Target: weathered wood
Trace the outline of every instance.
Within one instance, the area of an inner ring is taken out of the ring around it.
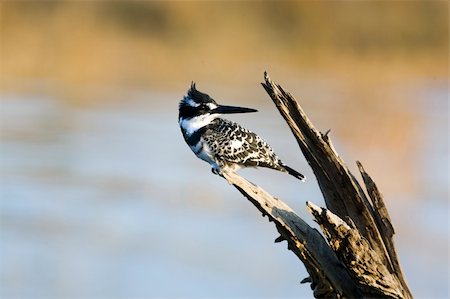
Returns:
[[[274,84],[265,72],[265,80],[262,84],[291,129],[303,154],[312,168],[324,197],[327,209],[318,207],[311,203],[306,204],[308,209],[319,224],[328,242],[322,236],[318,231],[312,228],[280,200],[272,196],[259,187],[247,181],[234,173],[224,173],[223,177],[233,185],[276,225],[280,235],[275,241],[287,240],[289,250],[293,251],[305,265],[310,276],[301,282],[311,282],[315,297],[358,298],[382,297],[387,298],[413,298],[403,276],[393,240],[394,230],[382,196],[372,179],[364,170],[361,163],[357,161],[369,198],[363,189],[334,148],[327,132],[323,134],[317,131],[296,100],[279,85]]]
[[[313,125],[300,106],[294,98],[279,85],[275,85],[265,73],[265,83],[262,84],[291,129],[304,155],[314,172],[325,200],[328,209],[342,218],[347,216],[351,218],[366,239],[370,242],[371,246],[377,248],[380,252],[385,250],[383,243],[378,242],[381,238],[376,227],[375,221],[372,216],[373,212],[367,199],[358,182],[353,177],[345,164],[332,147],[328,135],[321,134]],[[388,263],[388,259],[382,262]],[[386,255],[381,256],[385,259]]]
[[[369,243],[371,248],[376,252],[382,264],[388,268],[390,273],[394,274],[401,283],[403,296],[408,299],[412,296],[401,271],[396,252],[392,241],[393,229],[390,237],[386,226],[390,221],[387,211],[379,216],[384,220],[386,232],[378,226],[376,218],[379,213],[378,208],[385,207],[381,196],[376,197],[375,201],[381,205],[374,207],[365,194],[359,183],[339,156],[332,145],[328,133],[323,134],[316,130],[312,123],[293,96],[287,92],[279,85],[273,83],[265,72],[265,81],[263,86],[290,127],[306,159],[313,170],[325,200],[328,209],[342,219],[351,219],[360,233]],[[381,234],[387,233],[386,238]]]
[[[390,273],[387,267],[382,263],[377,252],[372,249],[367,241],[359,232],[350,219],[350,225],[333,213],[308,202],[308,209],[313,216],[315,220],[321,227],[331,247],[350,272],[353,279],[363,290],[365,297],[386,297],[403,298],[402,288],[396,276]]]
[[[398,255],[396,251],[393,238],[395,231],[393,226],[387,209],[385,205],[383,197],[381,193],[375,183],[370,176],[365,170],[362,165],[361,161],[356,161],[360,172],[366,187],[368,193],[374,207],[374,213],[375,219],[390,258],[393,269],[398,278],[402,283],[402,285],[407,286],[407,282],[404,278],[402,270],[399,261]]]
[[[313,282],[312,286],[315,298],[336,298],[343,297],[354,298],[360,296],[360,292],[342,263],[328,245],[323,237],[317,230],[312,228],[302,219],[284,202],[272,196],[260,187],[253,184],[234,173],[228,172],[224,172],[222,175],[229,183],[233,185],[259,209],[263,214],[268,216],[269,220],[274,222],[280,235],[275,241],[279,242],[285,239],[288,243],[288,249],[295,253],[304,264]]]

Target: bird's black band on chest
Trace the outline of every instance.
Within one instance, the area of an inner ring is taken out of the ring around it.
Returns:
[[[207,129],[208,126],[203,126],[205,127],[202,127],[197,130],[189,136],[186,138],[186,142],[191,146],[193,146],[197,144],[199,142],[202,135]]]

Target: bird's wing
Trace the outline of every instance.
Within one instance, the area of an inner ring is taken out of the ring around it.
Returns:
[[[264,140],[254,133],[242,127],[236,123],[223,119],[216,119],[214,124],[208,128],[206,134],[202,135],[204,140],[217,160],[227,163],[234,163],[245,166],[259,166],[272,168],[285,171],[280,160],[269,145]]]

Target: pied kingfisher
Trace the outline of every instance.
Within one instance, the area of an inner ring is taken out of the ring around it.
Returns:
[[[190,88],[179,105],[179,123],[184,139],[194,153],[201,159],[209,163],[212,167],[212,173],[219,174],[228,170],[234,171],[242,167],[265,167],[288,173],[297,178],[304,181],[306,177],[283,163],[268,144],[256,134],[242,127],[238,124],[228,120],[218,117],[222,114],[258,112],[255,109],[220,105],[215,102],[210,96],[197,90],[193,82]]]

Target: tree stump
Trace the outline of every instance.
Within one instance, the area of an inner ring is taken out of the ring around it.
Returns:
[[[310,283],[315,298],[413,298],[403,275],[393,241],[394,230],[382,196],[373,180],[367,173],[360,162],[356,162],[362,176],[367,196],[360,184],[334,149],[327,132],[323,134],[315,128],[293,96],[287,92],[279,85],[274,83],[265,72],[263,86],[288,124],[300,147],[301,151],[312,168],[325,200],[326,208],[319,207],[310,202],[306,203],[307,209],[321,228],[323,234],[311,227],[281,200],[272,196],[261,188],[246,180],[235,173],[226,172],[221,175],[233,185],[275,224],[280,235],[274,242],[288,241],[288,247],[304,264],[309,275],[301,283]]]

